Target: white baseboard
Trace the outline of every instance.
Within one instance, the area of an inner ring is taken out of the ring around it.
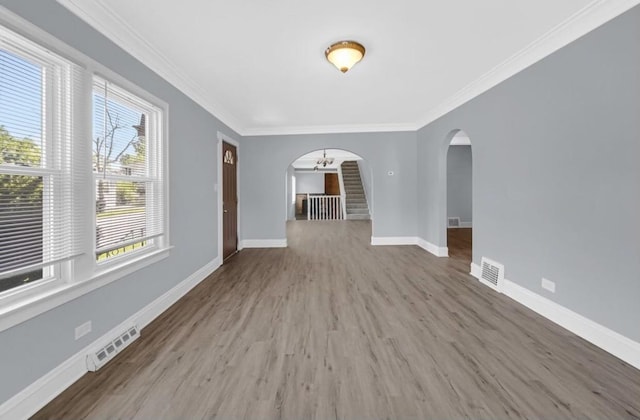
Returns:
[[[458,226],[449,226],[446,228],[450,229],[465,228],[472,228],[472,222],[460,222],[460,225]]]
[[[5,419],[28,419],[63,391],[74,383],[87,372],[86,355],[89,349],[85,349],[65,361],[54,369],[43,376],[14,396],[0,406],[0,418]]]
[[[448,257],[448,247],[440,247],[425,240],[419,237],[417,244],[419,246],[428,252],[438,257]]]
[[[141,330],[145,327],[191,290],[219,268],[222,263],[220,256],[199,269],[187,278],[142,309],[130,318]],[[122,326],[131,325],[131,323],[127,324],[128,321],[125,321]],[[116,328],[114,332],[121,331],[121,329]]]
[[[475,264],[472,262],[470,265],[470,275],[471,275],[477,279],[480,280],[481,278],[481,269],[479,265]]]
[[[399,245],[416,245],[438,257],[448,257],[448,247],[439,247],[419,237],[375,237],[371,236],[371,245],[376,246]]]
[[[640,343],[632,340],[558,304],[519,285],[505,278],[502,291],[507,296],[575,334],[633,366],[640,369]],[[479,279],[481,270],[479,266],[472,263],[471,268],[471,275]]]
[[[417,245],[418,237],[377,237],[371,236],[371,245],[376,246],[402,245]]]
[[[0,406],[0,419],[26,419],[30,417],[88,372],[86,360],[87,355],[103,346],[117,334],[133,324],[142,329],[216,270],[221,264],[220,257],[217,257],[171,289],[111,330],[15,395]]]
[[[239,249],[248,248],[283,248],[287,247],[287,238],[283,239],[248,239],[240,241]]]

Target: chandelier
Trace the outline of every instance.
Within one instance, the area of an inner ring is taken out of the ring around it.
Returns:
[[[333,164],[334,160],[335,159],[331,157],[327,158],[326,153],[326,149],[324,149],[323,152],[323,157],[317,159],[316,164],[315,168],[314,166],[314,171],[317,171],[320,165],[323,167]]]

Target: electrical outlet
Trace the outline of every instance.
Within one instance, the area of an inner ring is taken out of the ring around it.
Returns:
[[[92,331],[92,325],[91,321],[88,321],[75,328],[75,340],[79,339],[87,334]]]
[[[553,293],[555,293],[555,282],[549,280],[545,278],[542,278],[542,282],[541,284],[542,288],[547,290]]]

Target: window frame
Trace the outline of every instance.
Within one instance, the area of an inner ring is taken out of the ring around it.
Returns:
[[[70,260],[54,264],[55,277],[0,292],[0,332],[26,321],[34,317],[169,257],[172,248],[170,240],[169,189],[169,105],[129,80],[15,14],[0,6],[0,25],[2,30],[11,33],[19,40],[26,40],[25,44],[32,44],[51,53],[52,58],[71,62],[81,70],[82,76],[75,86],[78,90],[70,98],[71,130],[76,136],[80,133],[87,134],[84,141],[89,142],[86,147],[85,164],[80,168],[74,166],[73,171],[79,170],[87,174],[79,187],[81,199],[72,203],[80,212],[74,221],[80,240],[82,254]],[[130,252],[105,264],[96,265],[95,252],[95,190],[92,163],[92,149],[91,144],[93,78],[99,77],[114,84],[149,103],[161,112],[161,121],[158,125],[159,139],[157,143],[159,151],[158,164],[162,167],[160,180],[161,192],[158,198],[162,200],[161,210],[163,214],[163,234],[146,252]],[[78,137],[70,141],[72,146],[78,144]],[[24,57],[23,52],[10,51]]]
[[[158,194],[163,198],[167,192],[166,180],[162,177],[169,167],[163,163],[163,157],[166,153],[166,147],[164,143],[166,136],[163,124],[166,119],[166,112],[161,108],[143,96],[124,87],[99,73],[93,73],[92,78],[92,96],[97,87],[101,87],[100,83],[108,83],[117,98],[144,112],[147,117],[147,124],[149,128],[149,132],[146,136],[147,157],[149,161],[145,163],[146,176],[134,175],[122,175],[106,174],[105,179],[115,181],[138,182],[151,183],[154,188],[158,186],[162,191]],[[162,202],[157,206],[151,204],[160,199],[154,194],[145,194],[146,206],[150,211],[156,210],[164,214],[160,215],[164,224],[161,235],[147,239],[151,244],[129,252],[100,261],[94,258],[94,272],[99,273],[111,267],[126,263],[126,261],[164,248],[168,236],[167,215],[165,210],[168,206],[168,202]],[[97,214],[94,210],[94,226],[93,255],[97,256],[97,245],[95,235],[97,224]],[[92,170],[93,188],[93,202],[97,200],[95,184],[100,173]],[[145,91],[143,95],[149,95]]]
[[[64,79],[69,76],[68,64],[64,58],[48,54],[44,46],[27,38],[3,24],[0,33],[9,41],[0,47],[20,59],[42,67],[42,89],[41,104],[42,120],[40,165],[33,167],[12,166],[2,168],[2,173],[8,175],[41,177],[43,185],[43,198],[51,193],[52,185],[52,177],[57,176],[62,177],[63,171],[61,162],[64,158],[61,148],[69,147],[56,129],[60,122],[62,112],[59,106],[68,98],[64,97],[67,92],[63,91]],[[29,298],[41,292],[55,287],[63,280],[60,261],[42,267],[43,277],[30,283],[5,290],[0,292],[0,305],[17,302],[21,299]],[[52,252],[52,219],[43,216],[48,212],[49,200],[43,199],[42,252],[44,260],[46,254]],[[53,192],[57,205],[62,205],[62,198],[56,198],[59,193]],[[62,130],[68,131],[69,127],[61,127]],[[68,102],[63,105],[69,107]]]

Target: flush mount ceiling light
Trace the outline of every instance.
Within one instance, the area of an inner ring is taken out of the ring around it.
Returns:
[[[364,46],[357,42],[353,41],[340,41],[333,44],[325,51],[325,55],[328,61],[331,63],[342,72],[345,73],[353,67],[357,63],[362,60],[365,54],[365,50]]]

